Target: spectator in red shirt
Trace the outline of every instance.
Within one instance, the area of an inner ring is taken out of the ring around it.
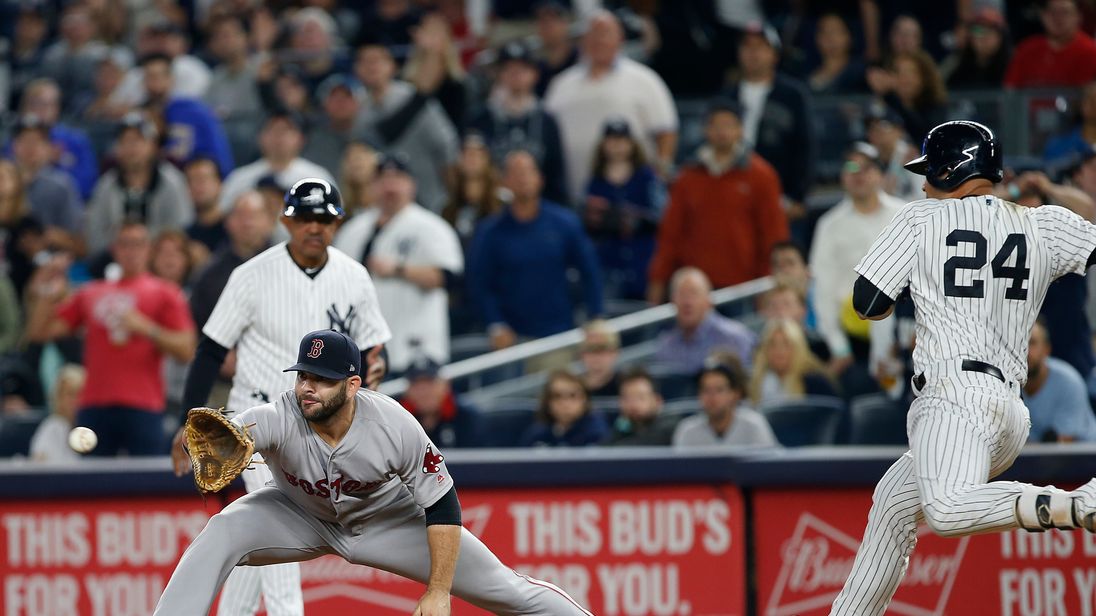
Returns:
[[[123,450],[131,456],[162,455],[169,449],[161,420],[165,405],[165,386],[162,376],[162,364],[166,355],[187,363],[193,358],[196,342],[195,330],[185,298],[177,285],[149,274],[147,270],[151,246],[147,228],[143,224],[127,223],[120,230],[111,249],[118,274],[103,281],[94,281],[69,295],[65,278],[66,262],[60,258],[40,268],[31,280],[27,330],[28,341],[43,342],[68,336],[82,329],[84,336],[84,364],[87,371],[87,382],[81,394],[76,424],[90,428],[98,434],[99,443],[90,455],[113,456]]]
[[[1031,36],[1020,43],[1012,57],[1005,79],[1005,85],[1014,88],[1065,86],[1080,86],[1096,78],[1096,41],[1081,31],[1081,14],[1075,0],[1048,0],[1040,14],[1045,33]]]
[[[774,168],[752,150],[744,139],[740,107],[731,99],[717,99],[708,111],[705,131],[706,143],[698,150],[695,161],[685,166],[672,186],[669,205],[659,228],[656,250],[649,271],[648,300],[654,304],[664,301],[667,281],[680,267],[691,266],[700,269],[717,289],[768,275],[770,251],[775,243],[789,239],[789,225],[780,202],[781,184]]]

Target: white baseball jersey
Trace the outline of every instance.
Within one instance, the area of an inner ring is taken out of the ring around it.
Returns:
[[[376,207],[366,210],[343,225],[335,239],[334,246],[360,260],[367,243],[375,235],[370,255],[394,260],[407,265],[433,266],[456,274],[463,272],[463,254],[458,236],[450,225],[439,216],[417,204],[410,204],[402,209],[377,231],[376,223],[380,213]],[[414,361],[416,347],[437,362],[446,363],[449,358],[448,292],[444,287],[426,290],[403,278],[390,277],[375,279],[381,312],[392,329],[392,339],[387,346],[391,369],[401,371]]]
[[[991,196],[972,196],[961,199],[928,199],[911,202],[890,223],[855,269],[893,300],[908,285],[917,310],[915,370],[921,373],[931,366],[957,359],[975,359],[999,367],[1008,379],[1025,383],[1029,334],[1051,281],[1069,273],[1085,274],[1087,260],[1096,248],[1096,226],[1060,206],[1025,207]]]
[[[233,271],[202,333],[221,346],[237,349],[236,371],[229,397],[229,411],[239,411],[272,400],[282,392],[293,388],[295,374],[282,371],[295,363],[300,340],[307,332],[323,329],[336,329],[352,337],[362,350],[387,342],[391,335],[379,308],[373,283],[364,267],[337,249],[329,247],[327,262],[315,277],[310,277],[292,259],[285,243],[280,243],[247,261]]]

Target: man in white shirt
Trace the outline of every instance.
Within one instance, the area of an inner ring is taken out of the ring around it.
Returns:
[[[856,142],[847,150],[841,172],[841,181],[846,196],[820,218],[815,228],[809,261],[814,280],[814,305],[819,333],[824,337],[830,349],[834,368],[841,372],[853,362],[853,356],[848,333],[843,322],[843,313],[852,316],[851,290],[857,276],[854,268],[881,232],[904,205],[902,201],[885,193],[883,189],[884,178],[878,152],[871,144]],[[862,329],[853,333],[867,339],[869,327],[866,321],[850,319]]]
[[[458,237],[452,227],[440,217],[414,201],[416,187],[404,155],[391,153],[378,161],[376,181],[377,203],[343,225],[335,239],[334,246],[366,265],[374,281],[382,314],[392,330],[392,338],[386,346],[389,356],[389,366],[393,372],[402,372],[421,354],[445,363],[449,357],[448,289],[464,270],[463,254]]]
[[[677,143],[678,118],[674,102],[666,85],[653,70],[620,54],[623,35],[621,24],[611,12],[601,10],[592,14],[583,42],[583,58],[580,63],[562,72],[550,83],[545,100],[545,107],[559,122],[571,198],[575,203],[580,202],[592,172],[594,155],[605,120],[615,117],[625,119],[649,157],[664,174],[671,167]]]
[[[190,44],[185,31],[178,26],[169,22],[161,22],[148,25],[140,32],[137,47],[139,57],[154,53],[163,53],[171,58],[172,87],[171,96],[202,99],[210,85],[211,75],[210,69],[202,60],[188,52]],[[127,72],[122,82],[111,97],[111,103],[132,106],[138,106],[144,103],[146,98],[143,70],[139,67],[134,67]]]
[[[225,178],[220,199],[220,206],[223,211],[229,211],[236,199],[245,191],[255,189],[260,179],[271,174],[280,186],[291,186],[303,179],[314,176],[335,185],[335,179],[322,167],[299,156],[304,146],[304,138],[301,119],[287,110],[277,110],[268,116],[259,135],[259,145],[262,156],[259,160],[237,168]]]

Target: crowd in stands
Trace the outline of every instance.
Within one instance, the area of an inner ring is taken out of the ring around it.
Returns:
[[[806,400],[836,400],[843,409],[865,396],[882,396],[900,409],[909,404],[914,306],[906,296],[888,321],[858,320],[850,302],[854,266],[900,207],[921,196],[921,179],[903,168],[931,126],[951,118],[970,90],[1052,90],[1070,124],[1010,163],[999,195],[1027,206],[1057,203],[1096,221],[1096,6],[1080,0],[912,2],[727,2],[430,0],[167,2],[0,0],[0,234],[4,275],[0,280],[0,453],[58,459],[67,425],[99,426],[97,416],[129,414],[132,434],[100,433],[99,453],[158,454],[132,445],[177,420],[196,339],[234,268],[290,236],[279,220],[285,190],[306,177],[339,185],[347,214],[332,244],[368,268],[393,337],[388,346],[390,376],[409,379],[402,401],[442,448],[499,443],[489,424],[441,374],[456,335],[481,334],[495,350],[583,326],[587,335],[577,351],[526,366],[549,372],[543,391],[507,444],[528,446],[667,445],[779,446],[793,444],[767,410]],[[1091,329],[1096,303],[1084,278],[1068,275],[1052,287],[1031,341],[1027,399],[1033,414],[1032,440],[1096,441],[1096,420],[1089,402],[1096,385]],[[652,360],[623,366],[620,335],[605,321],[612,301],[637,306],[673,302],[677,319],[657,337]],[[710,291],[772,274],[776,285],[756,300],[757,323],[728,318],[712,305]],[[834,151],[816,101],[836,99],[854,106],[860,122]],[[39,434],[5,432],[26,416]],[[231,352],[220,372],[227,379],[234,369]]]

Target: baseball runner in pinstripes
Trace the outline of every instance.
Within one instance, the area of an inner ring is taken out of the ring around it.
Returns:
[[[862,318],[878,320],[891,314],[897,294],[909,286],[916,307],[915,394],[907,422],[910,450],[891,466],[877,485],[865,533],[849,577],[833,605],[831,615],[883,614],[902,578],[916,542],[916,525],[923,520],[937,535],[957,536],[1022,528],[1037,533],[1051,528],[1096,530],[1096,478],[1074,491],[992,479],[1011,466],[1027,438],[1031,421],[1018,392],[1025,380],[1028,337],[1050,283],[1069,272],[1083,274],[1096,260],[1096,226],[1058,205],[1027,208],[993,197],[994,185],[1003,179],[1001,146],[991,130],[976,122],[959,121],[940,124],[926,136],[921,157],[907,164],[909,170],[925,176],[926,199],[907,204],[879,237],[855,270],[860,275],[854,286],[854,305]]]

